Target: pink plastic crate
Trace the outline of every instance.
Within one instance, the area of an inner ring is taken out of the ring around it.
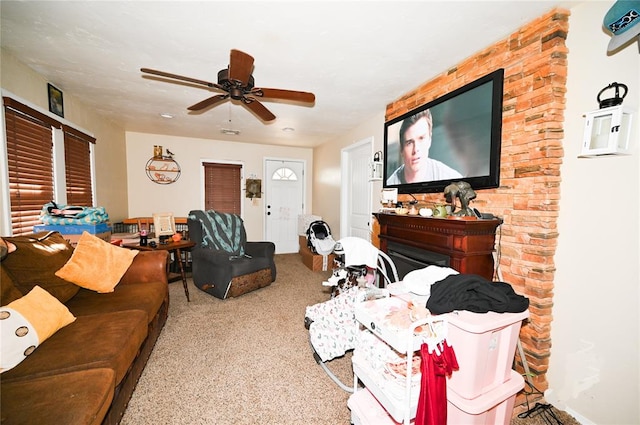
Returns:
[[[528,311],[520,313],[473,313],[466,310],[447,314],[449,324],[447,341],[453,346],[459,365],[459,371],[454,371],[447,383],[447,389],[466,399],[474,399],[498,387],[509,379],[520,329],[522,321],[529,316]]]
[[[351,423],[354,425],[369,425],[373,424],[378,425],[399,425],[380,404],[370,392],[365,388],[357,391],[349,397],[347,405],[351,411]]]
[[[492,390],[472,400],[466,399],[460,396],[454,392],[448,391],[447,396],[448,403],[447,418],[447,424],[482,425],[497,425],[502,424],[507,425],[511,422],[516,395],[524,386],[524,378],[515,371],[512,370],[509,375],[510,379],[500,385]]]

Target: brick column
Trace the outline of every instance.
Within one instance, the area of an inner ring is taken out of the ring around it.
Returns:
[[[560,178],[560,168],[563,156],[564,117],[568,51],[565,44],[568,31],[569,11],[562,9],[556,9],[524,26],[509,36],[472,56],[387,106],[385,119],[389,120],[441,96],[499,68],[505,68],[500,181],[500,188],[480,191],[474,205],[483,212],[490,212],[505,219],[495,242],[501,254],[499,263],[503,281],[510,283],[516,291],[530,298],[530,320],[522,329],[520,335],[534,383],[541,392],[548,388],[546,377],[551,349],[550,334],[552,315],[555,266],[554,259],[557,243],[557,227]],[[417,196],[426,201],[443,201],[442,193]]]

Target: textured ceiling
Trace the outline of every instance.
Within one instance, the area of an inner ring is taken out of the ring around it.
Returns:
[[[126,130],[180,136],[299,146],[317,146],[384,111],[387,104],[477,51],[505,37],[521,26],[557,6],[569,7],[576,2],[558,1],[339,1],[231,1],[90,1],[11,1],[1,0],[1,46],[65,93],[74,97],[90,108],[122,124]],[[230,49],[240,49],[255,58],[255,86],[314,92],[316,103],[311,106],[265,100],[264,105],[276,115],[276,120],[265,124],[240,104],[228,101],[198,114],[188,112],[187,107],[219,92],[200,87],[163,82],[143,77],[140,68],[147,67],[216,83],[218,71],[228,66]],[[222,129],[240,130],[239,136],[221,134]],[[168,120],[160,117],[160,113],[171,113],[175,118]],[[295,132],[282,132],[284,127],[293,127]]]

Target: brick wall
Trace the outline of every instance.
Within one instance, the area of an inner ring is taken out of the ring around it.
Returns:
[[[552,319],[554,277],[554,258],[557,242],[557,223],[560,192],[560,168],[563,156],[563,133],[568,51],[565,45],[568,29],[569,11],[556,9],[526,25],[508,37],[481,51],[387,106],[385,119],[389,120],[443,95],[499,68],[505,69],[500,180],[500,188],[478,191],[478,196],[473,205],[484,212],[490,212],[503,218],[504,222],[496,239],[501,254],[499,262],[502,280],[511,284],[518,293],[523,294],[530,299],[530,321],[522,328],[521,339],[531,372],[536,375],[533,380],[538,390],[543,391],[548,387],[546,376],[551,348],[550,331]],[[416,197],[427,202],[443,202],[443,194],[429,194]]]

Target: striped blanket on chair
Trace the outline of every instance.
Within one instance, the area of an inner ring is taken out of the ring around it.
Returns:
[[[201,222],[203,232],[202,245],[211,249],[224,251],[236,257],[241,257],[245,255],[244,249],[246,242],[246,233],[242,231],[244,227],[243,220],[236,214],[218,212],[211,210],[204,211],[200,210],[196,210],[189,213],[189,218],[193,220],[197,220]]]

